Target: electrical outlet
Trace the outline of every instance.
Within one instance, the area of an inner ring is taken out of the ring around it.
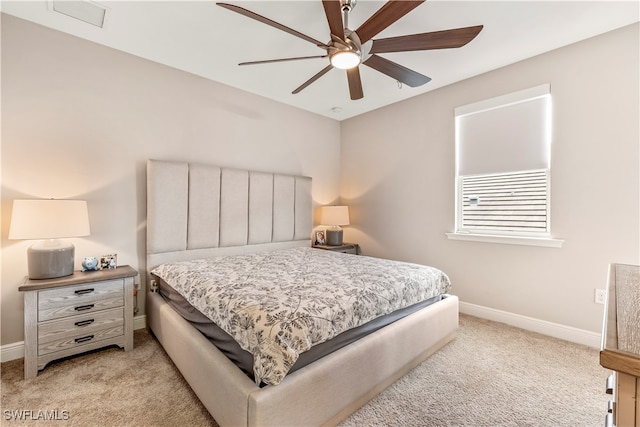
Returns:
[[[604,289],[595,289],[595,293],[594,302],[598,304],[605,304],[606,295]]]

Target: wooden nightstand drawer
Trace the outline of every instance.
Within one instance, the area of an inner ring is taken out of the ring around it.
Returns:
[[[104,334],[103,330],[114,330],[120,327],[120,336],[123,332],[122,327],[124,324],[124,312],[122,308],[118,308],[60,320],[43,323],[38,326],[38,356],[69,347],[65,343],[70,339],[74,341],[90,335],[94,336],[95,340]],[[80,340],[81,342],[76,344],[81,344],[84,340]]]
[[[122,280],[114,280],[102,282],[97,286],[91,283],[83,285],[79,285],[60,288],[50,290],[40,291],[38,295],[38,321],[47,321],[110,308],[119,307],[124,305],[124,297],[123,284]]]
[[[359,245],[354,243],[345,243],[339,246],[321,245],[313,245],[314,248],[343,253],[357,255],[360,253],[359,249]]]
[[[81,346],[110,338],[121,336],[124,334],[124,323],[122,320],[120,326],[116,326],[91,332],[88,331],[82,334],[57,340],[47,343],[38,343],[38,352],[39,356],[48,354]]]
[[[356,252],[356,248],[354,247],[349,247],[351,248],[347,248],[336,250],[335,251],[337,252],[349,254],[357,254]]]
[[[59,340],[44,344],[38,343],[38,350],[39,356],[57,352],[59,351],[71,349],[99,341],[121,336],[124,334],[124,322],[120,322],[123,324],[112,328],[103,329],[89,333],[82,334],[78,336]]]

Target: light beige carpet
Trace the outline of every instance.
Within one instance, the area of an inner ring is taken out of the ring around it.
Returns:
[[[455,340],[383,392],[342,423],[342,427],[369,426],[603,426],[608,396],[603,392],[608,371],[599,366],[597,350],[532,333],[498,323],[461,315],[459,332]],[[115,347],[51,364],[33,380],[23,381],[22,359],[1,364],[1,425],[70,426],[211,426],[217,425],[189,388],[154,338],[147,331],[135,331],[135,349],[127,353]],[[43,421],[48,415],[59,420]],[[28,418],[17,422],[15,415]]]

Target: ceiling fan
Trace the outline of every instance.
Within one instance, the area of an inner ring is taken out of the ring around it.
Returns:
[[[323,6],[330,31],[331,41],[324,43],[256,13],[235,5],[224,3],[216,3],[220,6],[258,21],[305,40],[326,51],[323,55],[306,56],[245,62],[238,65],[250,65],[328,57],[331,63],[291,92],[297,94],[335,67],[346,70],[351,100],[361,99],[364,95],[358,65],[363,64],[411,87],[417,87],[429,82],[431,78],[377,55],[382,53],[401,52],[462,47],[475,38],[482,29],[482,25],[373,40],[373,37],[400,19],[426,0],[390,0],[384,5],[356,30],[348,29],[348,16],[358,0],[322,0]]]

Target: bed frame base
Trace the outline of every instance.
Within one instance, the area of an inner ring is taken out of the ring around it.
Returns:
[[[341,349],[289,375],[279,385],[259,388],[200,333],[174,311],[159,294],[149,292],[147,299],[147,318],[151,329],[195,393],[220,426],[308,426],[335,425],[347,417],[372,398],[453,339],[458,326],[458,298],[452,295],[418,312],[412,314]]]
[[[404,376],[428,358],[455,338],[456,332],[454,331],[449,334],[409,362],[393,375],[384,380],[373,389],[368,392],[359,399],[355,401],[322,425],[335,426],[347,418],[385,389]]]

